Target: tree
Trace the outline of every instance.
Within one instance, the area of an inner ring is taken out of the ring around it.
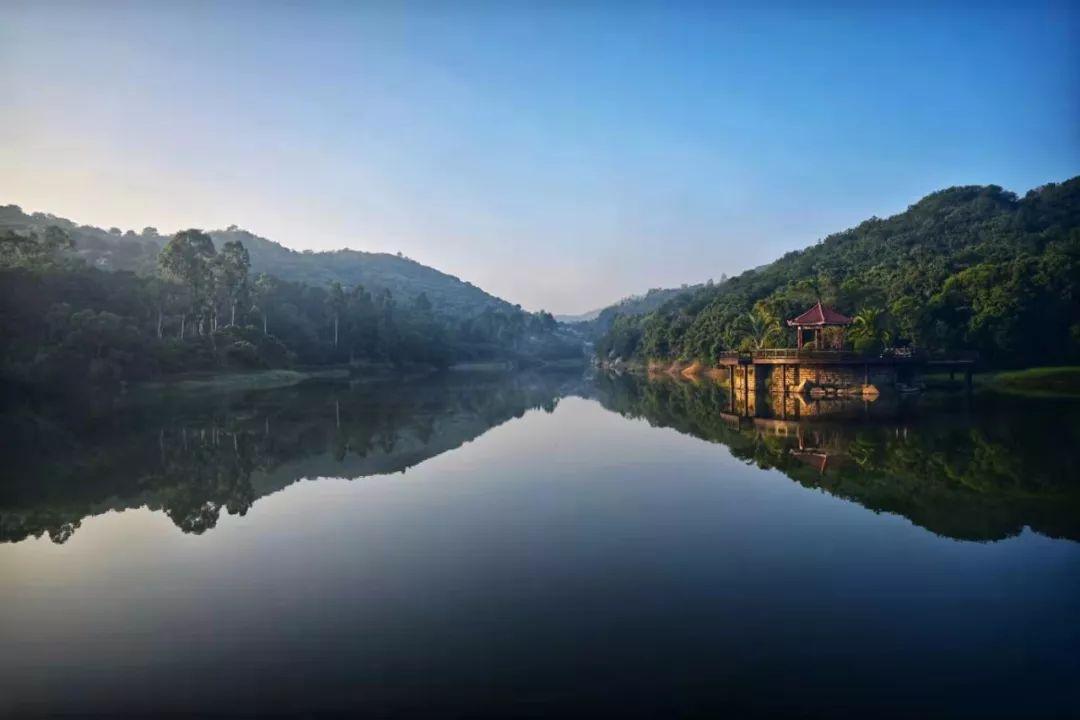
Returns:
[[[268,336],[268,320],[271,307],[280,284],[277,278],[261,272],[256,278],[253,284],[253,310],[261,314],[263,322],[263,334]]]
[[[185,286],[191,291],[191,304],[190,311],[196,321],[197,332],[202,334],[204,330],[204,321],[213,296],[213,281],[212,264],[216,254],[212,239],[200,230],[192,229],[177,233],[161,251],[158,261],[160,273],[166,279]],[[181,319],[181,339],[183,336],[184,318]]]
[[[866,307],[858,311],[854,316],[848,335],[854,344],[856,350],[861,352],[874,351],[879,351],[892,344],[893,334],[889,318],[883,309],[875,307]]]
[[[763,309],[758,307],[743,316],[741,325],[744,345],[748,344],[751,349],[764,349],[773,346],[777,339],[783,336],[783,331],[780,323]]]
[[[339,344],[339,327],[341,315],[346,306],[346,297],[341,285],[336,281],[331,283],[327,299],[327,306],[331,314],[333,327],[333,344],[336,349]]]
[[[53,263],[61,251],[73,248],[72,238],[63,230],[55,226],[48,226],[42,233],[34,232],[22,234],[10,230],[0,231],[0,264],[11,267],[27,267],[40,269]]]
[[[249,282],[250,260],[249,253],[241,242],[233,240],[225,242],[217,260],[218,277],[225,297],[230,307],[230,325],[236,325],[236,314],[238,307],[246,307],[250,300],[250,286]]]

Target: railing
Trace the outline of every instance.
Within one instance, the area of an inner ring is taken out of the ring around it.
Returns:
[[[784,349],[765,349],[749,351],[748,356],[753,358],[768,359],[782,359],[793,358],[801,359],[858,360],[872,356],[852,351],[836,350],[827,350],[782,348]]]
[[[829,350],[786,348],[774,348],[745,351],[722,351],[717,359],[736,359],[742,362],[750,362],[756,359],[764,360],[773,359],[818,360],[840,362],[848,361],[853,362],[884,359],[913,360],[935,362],[975,362],[978,358],[978,352],[966,351],[947,353],[929,353],[922,349],[907,347],[903,348],[888,348],[881,352],[864,353],[848,350]]]

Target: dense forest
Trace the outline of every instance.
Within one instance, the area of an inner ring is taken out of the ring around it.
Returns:
[[[411,299],[423,293],[429,298],[438,314],[460,318],[474,316],[486,310],[508,312],[516,308],[512,304],[485,292],[478,287],[398,254],[374,253],[345,249],[327,252],[295,251],[233,225],[223,230],[207,230],[216,247],[221,247],[228,242],[240,242],[248,251],[253,274],[264,273],[288,281],[325,288],[335,281],[345,287],[360,285],[373,295],[387,289],[398,299]],[[157,272],[157,256],[171,238],[152,227],[145,227],[139,232],[112,227],[107,229],[77,224],[68,219],[41,212],[27,213],[17,206],[0,206],[0,231],[9,230],[20,234],[43,233],[50,227],[60,228],[72,239],[72,246],[65,254],[98,269],[134,272],[142,276]]]
[[[620,315],[596,342],[601,359],[713,361],[725,350],[794,346],[792,332],[782,322],[821,301],[855,318],[847,338],[853,349],[873,353],[889,347],[908,346],[934,351],[976,350],[986,367],[1008,367],[1080,362],[1080,177],[1042,187],[1021,198],[996,186],[956,187],[930,194],[898,215],[885,219],[873,218],[802,251],[792,252],[774,262],[712,286],[676,296],[647,316]]]
[[[474,306],[472,313],[457,305],[451,313],[422,291],[414,296],[399,297],[386,287],[373,291],[361,285],[344,286],[336,281],[320,285],[285,280],[265,273],[254,274],[248,248],[238,239],[227,240],[218,247],[208,234],[195,229],[177,233],[154,256],[152,271],[104,270],[79,256],[78,246],[65,228],[51,224],[40,230],[0,230],[0,376],[7,384],[60,390],[94,386],[111,386],[180,372],[345,364],[422,365],[438,368],[460,361],[511,360],[529,362],[580,357],[580,340],[563,335],[549,312],[531,314],[504,303]]]

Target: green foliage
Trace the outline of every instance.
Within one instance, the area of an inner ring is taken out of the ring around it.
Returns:
[[[852,343],[856,351],[868,353],[877,353],[891,346],[894,333],[890,319],[885,311],[877,307],[868,307],[860,310],[852,316],[853,323],[847,334],[848,338]]]
[[[424,292],[438,315],[461,320],[473,317],[489,309],[508,313],[516,309],[513,305],[489,294],[472,284],[402,256],[349,250],[326,252],[298,252],[232,225],[224,230],[213,230],[206,233],[224,256],[230,243],[235,243],[247,250],[251,273],[275,276],[283,280],[323,288],[336,281],[344,288],[362,286],[375,295],[387,289],[395,298],[411,300]],[[129,271],[148,276],[157,273],[159,252],[173,240],[149,226],[141,231],[114,232],[90,226],[81,226],[66,219],[42,213],[26,214],[17,205],[0,206],[0,233],[9,230],[25,235],[32,232],[41,233],[53,225],[71,236],[73,243],[67,254],[102,270]]]
[[[736,324],[742,336],[740,349],[758,350],[773,347],[782,339],[784,334],[780,322],[761,304],[737,319]]]
[[[73,245],[71,238],[66,232],[55,226],[47,226],[41,231],[17,232],[13,230],[0,230],[0,264],[7,267],[39,267],[52,263],[60,251],[71,249]]]
[[[992,387],[1032,394],[1080,396],[1080,367],[1067,366],[1065,367],[1045,367],[1033,368],[1017,371],[999,373],[991,379]]]
[[[0,374],[9,380],[59,390],[91,385],[121,386],[125,382],[176,373],[222,369],[281,368],[297,363],[312,365],[356,363],[415,364],[444,367],[457,360],[534,357],[548,360],[580,355],[580,340],[563,336],[550,313],[529,314],[516,307],[487,309],[465,319],[443,314],[425,292],[403,303],[387,288],[373,294],[361,286],[346,288],[334,280],[326,287],[289,282],[262,273],[251,281],[248,250],[238,241],[228,240],[217,253],[212,237],[198,230],[186,230],[173,237],[158,255],[159,276],[98,270],[68,256],[63,231],[46,230],[39,235],[0,231]]]
[[[640,316],[655,311],[665,303],[682,295],[692,293],[700,289],[715,287],[711,280],[705,285],[684,285],[679,288],[652,288],[643,295],[629,296],[609,306],[577,318],[563,318],[564,322],[578,322],[588,336],[598,338],[610,329],[617,318],[621,316]],[[726,281],[726,276],[723,276],[721,282]]]
[[[620,353],[643,359],[696,359],[713,362],[720,351],[754,345],[761,336],[747,327],[747,313],[759,309],[778,320],[792,317],[819,300],[848,314],[873,310],[849,336],[857,348],[872,351],[893,344],[908,344],[931,350],[977,350],[987,365],[1001,367],[1080,361],[1080,177],[1063,183],[1044,186],[1020,198],[995,186],[950,188],[928,196],[900,214],[885,220],[874,218],[801,251],[789,253],[775,262],[722,283],[677,296],[644,317],[620,325],[613,323],[610,333],[635,340],[629,353],[624,343]],[[611,347],[616,338],[602,338],[596,347]]]

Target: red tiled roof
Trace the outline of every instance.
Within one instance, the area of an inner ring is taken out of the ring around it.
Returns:
[[[850,318],[830,308],[822,306],[819,301],[815,306],[793,319],[787,321],[788,326],[814,326],[837,325],[848,325],[853,322]]]

